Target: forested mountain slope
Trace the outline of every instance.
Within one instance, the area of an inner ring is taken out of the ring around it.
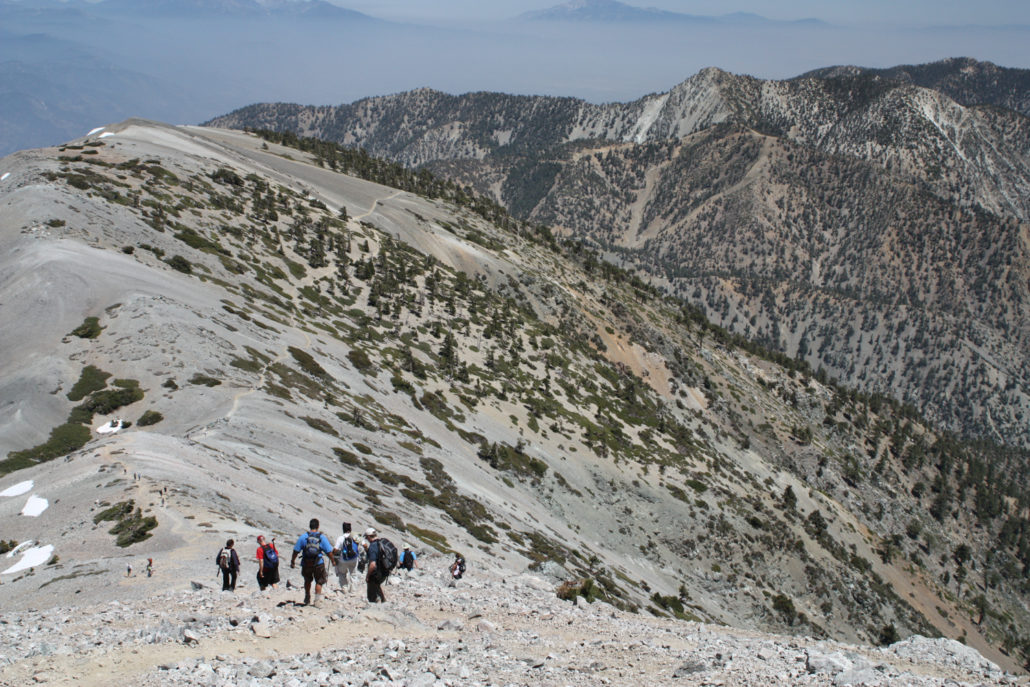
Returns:
[[[668,91],[625,104],[596,105],[577,100],[482,93],[453,96],[426,89],[334,107],[254,105],[213,121],[214,125],[290,131],[360,147],[410,166],[423,166],[501,201],[514,215],[590,241],[609,256],[693,303],[716,323],[807,361],[813,368],[869,392],[881,392],[906,401],[960,433],[1030,446],[1030,232],[1030,118],[996,106],[962,105],[941,92],[912,84],[963,83],[972,90],[983,80],[958,78],[971,70],[990,74],[990,65],[953,61],[908,71],[935,79],[843,69],[787,81],[763,81],[708,68]]]

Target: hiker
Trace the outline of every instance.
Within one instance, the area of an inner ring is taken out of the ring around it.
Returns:
[[[361,548],[355,540],[351,531],[350,523],[343,523],[343,534],[337,538],[333,553],[338,581],[341,589],[352,590],[357,576],[356,570],[358,565]]]
[[[309,530],[299,537],[294,547],[291,562],[291,568],[295,568],[297,556],[303,553],[301,570],[304,581],[304,587],[305,591],[304,604],[308,606],[312,602],[311,591],[312,580],[315,582],[314,606],[319,607],[322,596],[322,586],[327,582],[327,574],[323,554],[332,554],[333,548],[327,537],[319,531],[319,520],[314,518],[309,521]]]
[[[234,539],[228,539],[224,547],[221,549],[216,557],[216,562],[222,575],[223,583],[222,591],[235,591],[237,576],[240,566],[240,562],[237,553],[234,549]]]
[[[365,531],[365,537],[368,542],[366,582],[367,588],[367,600],[371,603],[382,602],[386,601],[382,588],[382,584],[388,577],[390,570],[385,559],[387,551],[387,546],[392,547],[388,540],[380,539],[374,527]]]
[[[449,569],[452,577],[454,580],[461,579],[466,569],[465,560],[461,555],[456,553],[456,557]]]
[[[416,566],[416,554],[410,550],[410,548],[407,544],[403,544],[403,552],[400,558],[399,567],[408,571],[413,570]]]
[[[257,579],[259,590],[263,591],[266,587],[270,586],[275,589],[279,581],[279,557],[274,537],[270,543],[266,542],[264,535],[259,535],[257,539],[258,547],[256,553],[256,559],[258,563]]]
[[[147,577],[152,577],[154,567],[152,558],[148,558],[147,560],[146,573]]]
[[[127,563],[127,568],[126,577],[131,577],[132,575],[132,567],[131,563]]]

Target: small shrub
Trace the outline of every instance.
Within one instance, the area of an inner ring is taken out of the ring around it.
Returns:
[[[79,379],[68,393],[67,398],[72,401],[79,401],[95,391],[103,390],[106,386],[106,379],[111,376],[110,373],[105,372],[92,365],[88,365],[81,371]]]
[[[146,410],[140,417],[137,422],[137,425],[142,427],[156,424],[164,419],[163,415],[160,412],[152,410]]]
[[[309,374],[316,377],[328,377],[326,370],[307,352],[292,346],[290,346],[288,350],[303,370]]]
[[[173,378],[169,378],[162,383],[162,387],[172,390],[176,390],[179,388],[177,384]]]
[[[180,255],[174,255],[165,262],[174,269],[185,274],[192,274],[192,265],[190,261]]]
[[[600,597],[601,591],[592,578],[583,578],[575,581],[565,581],[560,584],[556,591],[556,595],[561,599],[574,602],[577,597],[581,596],[591,603]]]
[[[189,381],[189,383],[197,385],[202,385],[210,387],[218,386],[222,383],[219,379],[200,373],[196,373]]]
[[[374,371],[374,365],[365,351],[358,349],[351,349],[347,355],[348,359],[355,368],[360,372],[364,374],[368,374]]]
[[[96,317],[87,317],[82,323],[69,334],[84,339],[97,339],[104,328],[99,326],[99,319]]]
[[[797,616],[797,612],[793,601],[789,598],[782,594],[778,594],[773,597],[773,609],[780,614],[785,622],[789,625],[793,625]]]
[[[354,453],[339,447],[334,447],[333,450],[338,459],[344,464],[356,467],[360,467],[362,463],[361,459]]]
[[[362,443],[354,443],[354,447],[360,452],[366,455],[370,455],[374,452],[370,447]]]
[[[338,436],[338,432],[326,421],[320,418],[308,417],[302,417],[301,419],[305,421],[309,426],[313,428],[333,436]]]

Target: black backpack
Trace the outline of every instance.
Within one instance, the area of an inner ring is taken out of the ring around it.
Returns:
[[[379,540],[379,546],[376,564],[379,571],[384,574],[388,574],[394,570],[398,563],[398,551],[394,544],[388,539],[383,538]]]

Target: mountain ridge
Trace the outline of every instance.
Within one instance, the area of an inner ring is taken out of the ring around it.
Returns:
[[[545,223],[582,238],[698,305],[719,324],[762,340],[844,380],[912,402],[958,431],[1027,445],[1028,399],[1022,363],[1030,353],[1026,324],[1030,298],[1020,275],[1027,273],[1028,249],[1021,227],[1030,214],[1030,120],[1016,112],[984,106],[962,106],[939,92],[870,72],[788,81],[763,81],[709,67],[663,93],[620,104],[596,105],[577,100],[481,93],[453,96],[425,90],[364,100],[338,107],[255,105],[210,122],[217,125],[288,131],[334,140],[416,167],[422,166],[490,195],[520,217]],[[909,328],[895,306],[907,303],[931,335]],[[922,282],[905,273],[893,255],[915,262]],[[969,63],[955,60],[940,69],[965,70]],[[856,332],[855,320],[863,320],[872,337]],[[957,379],[942,389],[937,379]]]
[[[528,570],[575,596],[601,596],[616,608],[871,644],[920,634],[960,636],[1001,666],[1018,668],[1030,619],[1024,613],[1030,542],[1026,520],[1026,452],[957,441],[900,404],[831,384],[802,363],[733,336],[688,306],[538,224],[522,222],[465,187],[322,141],[128,121],[56,149],[29,151],[0,160],[0,205],[9,221],[0,233],[0,315],[19,326],[0,330],[0,397],[9,399],[0,428],[2,486],[21,484],[50,504],[38,517],[17,514],[23,498],[0,499],[9,538],[60,558],[4,577],[19,605],[46,583],[48,604],[109,600],[119,589],[81,584],[80,576],[123,570],[124,555],[151,555],[174,570],[179,590],[228,535],[247,542],[260,531],[288,538],[302,520],[367,522],[435,557],[462,550],[514,574]],[[135,424],[114,433],[97,432],[118,416]],[[120,520],[112,533],[102,515]]]

